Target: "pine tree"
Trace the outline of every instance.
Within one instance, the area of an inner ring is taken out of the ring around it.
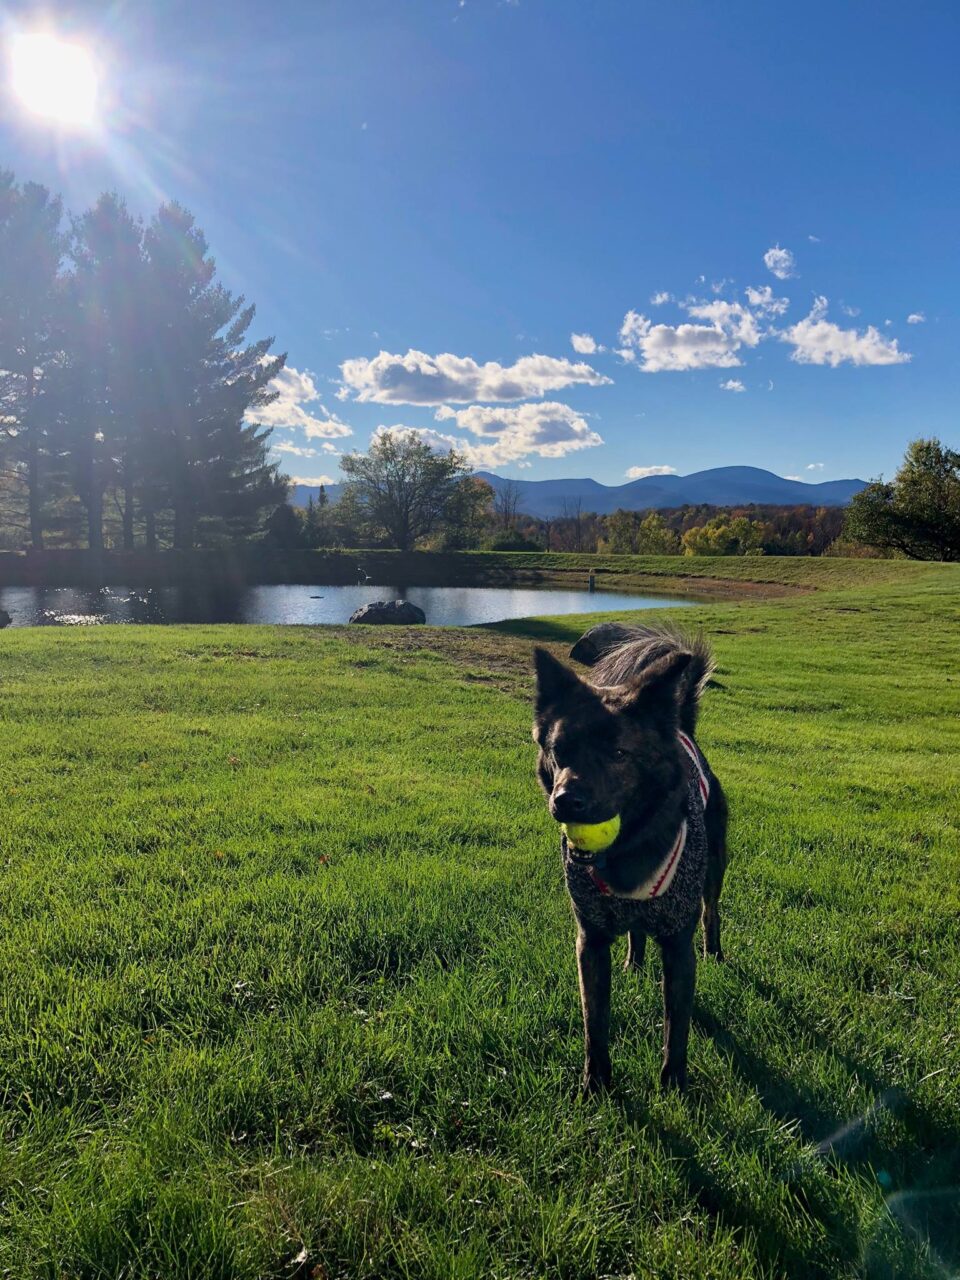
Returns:
[[[68,367],[64,380],[62,437],[75,488],[87,511],[89,548],[103,549],[104,493],[115,484],[123,494],[122,510],[123,546],[130,551],[134,544],[134,504],[136,483],[143,473],[141,418],[143,407],[143,359],[150,315],[142,250],[143,230],[116,195],[103,195],[92,209],[75,221],[71,252],[76,267],[69,281]]]
[[[288,485],[266,457],[270,432],[245,420],[276,397],[268,386],[283,366],[286,357],[268,355],[273,338],[243,346],[255,310],[215,281],[215,263],[207,255],[207,241],[190,214],[176,203],[161,207],[144,238],[152,323],[145,383],[150,410],[144,436],[144,452],[153,480],[147,490],[148,525],[162,507],[173,508],[173,546],[186,549],[196,544],[198,536],[247,536],[257,528],[264,510],[284,501]]]
[[[55,470],[51,445],[56,416],[54,389],[62,357],[61,324],[62,290],[60,267],[66,241],[61,230],[62,202],[35,182],[18,187],[12,173],[0,170],[0,445],[4,446],[0,466],[9,483],[23,487],[25,494],[25,522],[33,549],[43,548],[44,509]]]

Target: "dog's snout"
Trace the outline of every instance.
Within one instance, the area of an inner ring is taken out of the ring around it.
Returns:
[[[553,792],[550,803],[551,814],[558,822],[575,821],[585,813],[588,806],[585,797],[578,791],[570,787],[563,787]]]

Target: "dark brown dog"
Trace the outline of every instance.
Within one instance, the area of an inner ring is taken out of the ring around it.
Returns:
[[[687,1046],[695,980],[694,932],[702,914],[705,952],[721,959],[719,900],[726,863],[727,804],[722,789],[693,740],[699,697],[713,669],[706,645],[668,632],[606,624],[587,632],[570,654],[593,669],[588,683],[541,648],[534,651],[537,679],[534,738],[539,747],[538,774],[553,817],[560,823],[600,823],[619,814],[622,824],[614,844],[598,856],[582,854],[562,835],[561,846],[565,876],[578,925],[577,952],[585,1034],[584,1088],[589,1092],[610,1084],[609,1048],[611,943],[618,934],[628,934],[627,970],[641,967],[647,935],[653,936],[662,951],[665,1039],[661,1083],[685,1088],[687,1072]]]

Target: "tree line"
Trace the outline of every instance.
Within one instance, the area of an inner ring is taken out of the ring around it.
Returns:
[[[583,511],[581,501],[568,501],[555,519],[539,519],[522,512],[519,486],[508,481],[495,490],[471,473],[465,460],[456,452],[436,454],[413,432],[376,437],[368,453],[348,455],[341,464],[347,477],[339,503],[329,503],[323,488],[304,510],[279,508],[269,522],[267,539],[282,547],[380,546],[437,550],[474,549],[661,555],[835,555],[852,556],[899,555],[922,559],[960,560],[960,455],[935,440],[914,440],[892,482],[872,481],[846,508],[750,504],[739,506],[688,505],[666,510],[618,510],[605,516]]]
[[[287,482],[267,456],[269,431],[248,420],[276,397],[269,387],[286,357],[269,353],[274,339],[246,340],[255,309],[219,283],[206,239],[187,210],[175,203],[163,204],[148,223],[132,216],[118,195],[106,194],[80,216],[66,216],[60,199],[35,182],[18,185],[12,172],[0,171],[0,521],[10,542],[36,549],[85,541],[94,551],[103,548],[105,524],[116,530],[115,542],[125,549],[170,545],[182,549],[249,536],[259,528],[265,511],[286,500]]]

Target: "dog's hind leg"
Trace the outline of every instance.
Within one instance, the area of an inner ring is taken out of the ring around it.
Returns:
[[[726,797],[715,782],[707,811],[707,840],[708,846],[706,875],[703,893],[702,925],[703,929],[703,954],[722,961],[724,957],[721,942],[720,911],[719,904],[727,861],[726,841],[727,813]]]
[[[640,972],[643,967],[645,955],[646,935],[642,930],[637,929],[628,931],[627,938],[627,953],[624,965],[624,970],[629,972],[633,971]]]
[[[708,869],[704,890],[702,916],[703,940],[703,956],[711,956],[722,963],[724,956],[721,941],[721,927],[719,900],[725,866],[725,855],[722,862],[714,863],[712,857]]]

